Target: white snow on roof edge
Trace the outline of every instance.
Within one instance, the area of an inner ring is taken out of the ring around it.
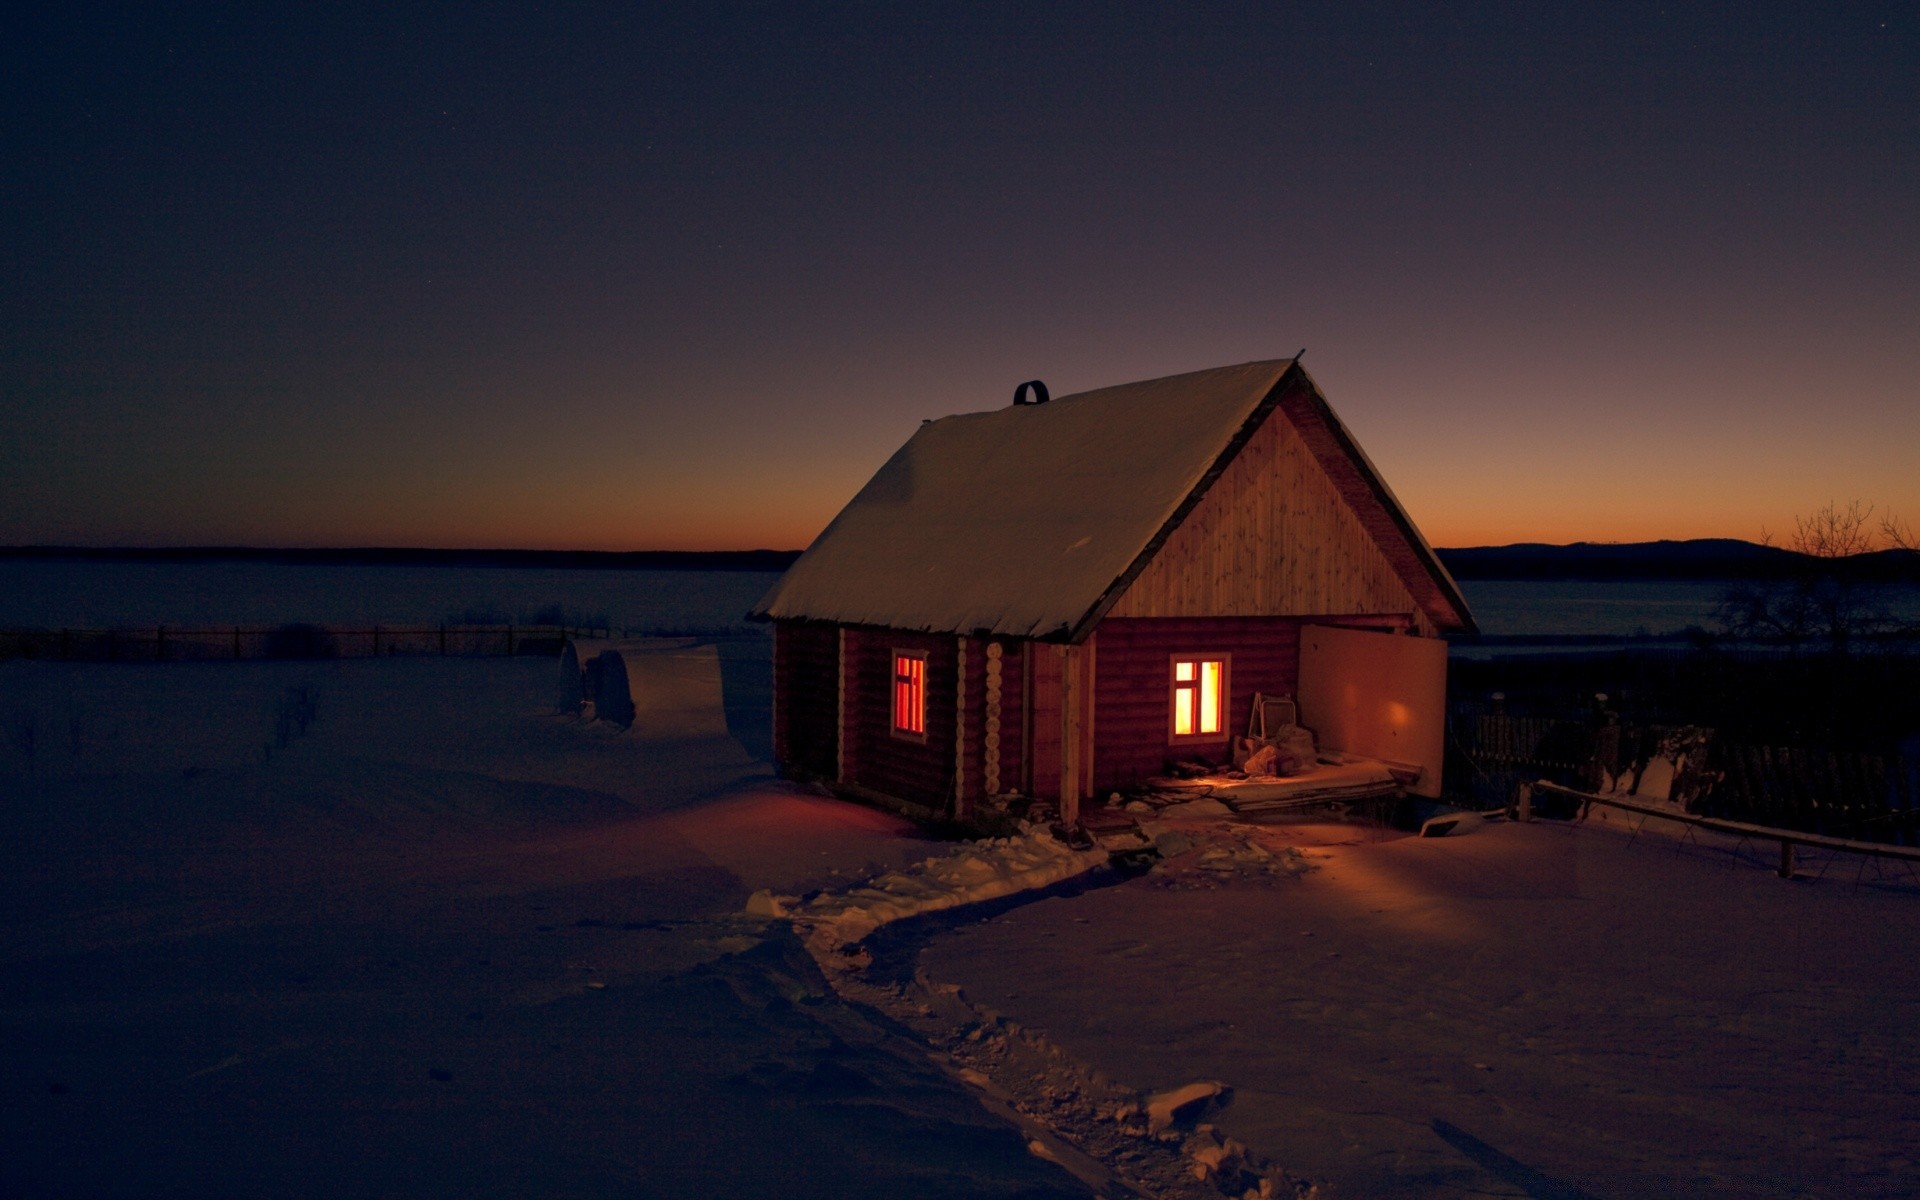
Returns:
[[[1075,627],[1132,564],[1192,492],[1247,420],[1293,364],[1271,359],[1064,396],[1049,403],[954,416],[927,423],[882,467],[753,611],[753,616],[1033,638],[1062,636]]]

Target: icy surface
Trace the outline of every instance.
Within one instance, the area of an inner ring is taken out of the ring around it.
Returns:
[[[780,576],[773,571],[571,570],[528,568],[300,565],[226,562],[188,563],[62,562],[0,560],[0,628],[101,628],[234,626],[265,627],[298,621],[361,628],[453,624],[549,623],[556,614],[567,624],[624,627],[640,632],[738,632],[762,628],[743,619],[748,609]]]
[[[775,618],[799,617],[911,629],[1045,636],[1076,624],[1131,564],[1193,488],[1291,363],[1273,360],[1081,393],[1042,404],[955,416],[927,423],[882,468],[764,599],[757,610]]]

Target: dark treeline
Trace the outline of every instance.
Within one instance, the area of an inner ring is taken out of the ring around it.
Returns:
[[[54,546],[0,547],[0,560],[168,563],[245,562],[297,565],[494,567],[566,569],[784,571],[799,555],[799,551],[632,551],[626,552],[507,549],[357,548],[293,549],[234,547],[105,548]]]
[[[1734,539],[1699,539],[1634,543],[1515,544],[1506,546],[1441,549],[1435,551],[1450,573],[1462,580],[1643,580],[1710,581],[1795,578],[1816,570],[1823,573],[1840,573],[1862,581],[1920,581],[1920,553],[1899,549],[1881,550],[1835,560],[1818,560],[1793,550]]]

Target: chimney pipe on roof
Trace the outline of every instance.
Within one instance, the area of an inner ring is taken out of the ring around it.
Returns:
[[[1039,405],[1047,403],[1050,397],[1047,387],[1042,381],[1034,380],[1020,384],[1014,393],[1014,406]],[[1027,398],[1030,390],[1033,398]]]

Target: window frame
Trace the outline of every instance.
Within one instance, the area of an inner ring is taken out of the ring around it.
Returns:
[[[896,647],[889,651],[889,726],[892,737],[902,740],[922,744],[927,742],[927,714],[928,651],[920,649]],[[901,724],[903,692],[903,684],[911,687],[918,706],[917,729]],[[903,675],[901,665],[904,660],[918,664],[918,672]]]
[[[1169,654],[1168,658],[1165,702],[1167,717],[1167,739],[1170,746],[1226,744],[1231,741],[1231,695],[1232,657],[1230,653],[1215,651],[1195,651]],[[1196,694],[1193,702],[1195,725],[1199,723],[1199,691],[1206,663],[1219,663],[1218,703],[1219,729],[1211,732],[1196,731],[1185,735],[1177,732],[1180,707],[1180,692],[1184,686],[1193,688]],[[1182,663],[1193,663],[1195,679],[1188,681],[1178,679],[1179,667]]]

